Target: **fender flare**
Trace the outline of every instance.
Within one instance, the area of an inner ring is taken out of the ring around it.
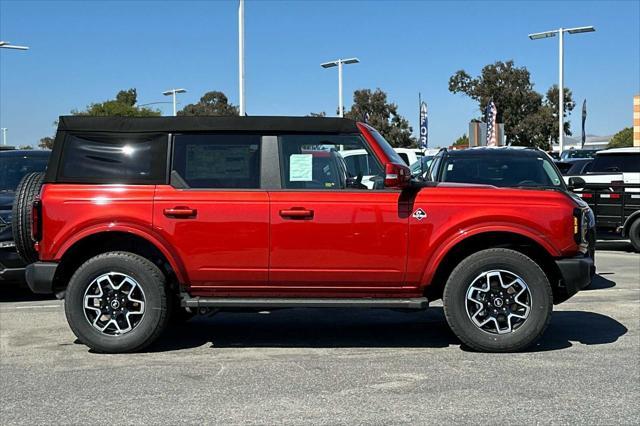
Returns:
[[[552,258],[561,256],[561,252],[542,235],[526,227],[510,223],[508,224],[495,224],[475,227],[468,229],[461,229],[457,232],[449,235],[439,246],[437,251],[432,255],[426,264],[422,274],[421,285],[425,287],[429,285],[442,261],[456,246],[471,237],[487,233],[498,232],[512,234],[532,240],[546,250]]]
[[[157,248],[167,260],[175,273],[180,283],[187,283],[187,278],[186,269],[180,258],[161,237],[146,227],[131,223],[121,223],[105,225],[103,224],[89,227],[73,235],[73,237],[68,239],[56,250],[54,259],[59,262],[65,254],[75,245],[86,238],[102,233],[117,232],[134,235],[147,241]]]
[[[628,237],[628,234],[631,226],[635,220],[640,218],[640,210],[633,212],[630,216],[628,216],[623,225],[622,232],[622,236],[624,237]]]

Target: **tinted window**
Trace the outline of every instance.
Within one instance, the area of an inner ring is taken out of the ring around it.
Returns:
[[[280,137],[281,155],[282,182],[284,188],[297,189],[373,189],[383,188],[383,174],[382,169],[375,158],[370,154],[361,137],[354,135],[284,135]],[[343,154],[358,150],[358,154],[346,155],[347,163]]]
[[[209,135],[176,135],[174,139],[173,169],[190,188],[213,188],[248,189],[260,187],[260,135],[235,135],[211,134]]]
[[[631,153],[627,154],[619,154],[597,155],[591,166],[590,172],[640,172],[640,154]]]
[[[23,155],[0,155],[0,191],[4,190],[8,190],[12,191],[16,189],[23,176],[32,172],[41,172],[45,170],[48,162],[48,155],[31,156],[28,154]]]
[[[419,160],[412,164],[410,168],[411,172],[413,176],[418,176],[422,174],[426,174],[428,171],[431,163],[434,157],[432,156],[424,156],[419,158]]]
[[[399,156],[403,161],[406,165],[409,165],[409,158],[407,154],[405,153],[398,153]]]
[[[442,168],[442,181],[449,182],[483,184],[501,187],[563,187],[563,180],[550,161],[540,157],[524,156],[468,156],[447,156]]]
[[[76,134],[67,136],[63,150],[59,181],[86,183],[115,183],[152,184],[165,183],[166,166],[167,134],[117,134],[90,134],[84,135]]]

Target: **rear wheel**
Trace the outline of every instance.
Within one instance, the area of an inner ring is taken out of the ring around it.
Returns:
[[[637,252],[640,252],[640,218],[637,218],[632,224],[629,229],[629,237],[632,244],[634,248]]]
[[[32,208],[34,200],[38,197],[44,177],[44,173],[40,172],[33,172],[24,176],[17,187],[14,203],[12,209],[12,231],[17,253],[25,263],[29,264],[38,260],[38,254],[34,247],[34,243],[31,234]]]
[[[546,328],[550,319],[552,310],[552,291],[546,275],[535,262],[528,257],[516,251],[507,249],[488,249],[476,253],[466,258],[454,269],[446,284],[443,297],[444,309],[447,321],[454,332],[463,343],[476,350],[491,352],[508,352],[521,350],[533,344],[542,334]]]
[[[97,352],[116,353],[139,351],[153,342],[166,327],[169,317],[168,297],[164,276],[158,267],[148,260],[138,255],[127,252],[109,252],[93,257],[83,264],[73,275],[66,290],[65,311],[68,322],[72,330],[79,340]]]

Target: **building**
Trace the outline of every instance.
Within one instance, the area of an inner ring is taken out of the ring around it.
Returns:
[[[636,95],[633,99],[633,147],[640,147],[640,95]]]

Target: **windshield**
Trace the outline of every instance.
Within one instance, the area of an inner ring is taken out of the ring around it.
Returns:
[[[432,161],[435,156],[427,155],[421,158],[410,166],[411,174],[414,176],[418,176],[427,172]]]
[[[554,166],[548,159],[540,157],[511,155],[488,156],[470,155],[446,156],[442,171],[441,181],[448,182],[483,184],[501,187],[561,188],[565,188],[564,182],[560,174]]]
[[[598,155],[594,160],[591,166],[590,172],[602,173],[603,172],[640,172],[640,153],[637,154],[633,153],[629,153],[625,154],[614,154]]]
[[[23,176],[32,172],[40,172],[45,170],[48,162],[48,157],[44,156],[12,156],[0,156],[0,191],[14,191],[18,185]]]
[[[568,150],[562,152],[561,157],[564,160],[568,159],[587,158],[592,158],[595,156],[596,152],[595,150]]]
[[[393,163],[402,164],[406,164],[404,160],[398,155],[391,146],[384,138],[381,134],[371,127],[367,125],[367,128],[372,136],[373,136],[377,143],[387,156]]]

